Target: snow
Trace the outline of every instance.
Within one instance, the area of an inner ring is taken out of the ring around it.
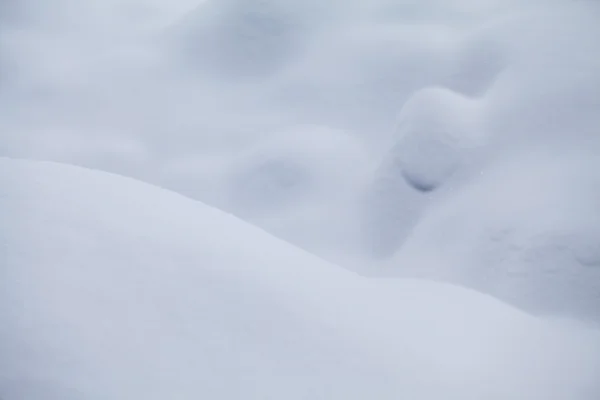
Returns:
[[[202,70],[207,70],[215,76],[229,79],[243,77],[256,78],[272,72],[294,54],[302,38],[303,22],[297,6],[292,1],[271,1],[209,0],[204,2],[192,13],[186,17],[181,25],[174,28],[177,38],[181,42],[183,54]]]
[[[382,165],[378,166],[371,180],[366,186],[362,200],[360,227],[364,237],[363,244],[365,250],[369,255],[378,259],[386,259],[396,253],[421,217],[427,206],[429,199],[427,193],[419,192],[409,185],[394,157],[386,157]]]
[[[486,95],[489,104],[487,111],[488,129],[508,146],[514,146],[524,142],[563,139],[568,135],[577,139],[596,136],[594,127],[598,124],[597,110],[600,103],[597,94],[600,87],[600,81],[596,73],[600,62],[600,45],[596,38],[600,37],[600,30],[596,22],[600,11],[595,3],[578,2],[571,6],[556,6],[540,12],[531,12],[503,21],[494,27],[496,43],[503,47],[507,65],[497,77]],[[538,40],[544,34],[546,41]]]
[[[378,24],[358,22],[353,24],[344,24],[335,31],[326,33],[307,50],[303,58],[282,72],[278,77],[274,90],[276,99],[287,104],[304,118],[353,130],[366,129],[369,136],[382,137],[395,117],[399,108],[412,92],[421,88],[441,81],[447,63],[448,47],[453,45],[454,32],[444,27],[433,26]]]
[[[594,399],[600,396],[586,381],[594,369],[600,313],[598,163],[600,148],[600,39],[598,2],[563,0],[170,0],[0,0],[0,156],[47,162],[3,161],[2,241],[10,267],[0,293],[8,303],[30,311],[0,317],[8,357],[0,378],[0,398],[67,398],[208,397],[305,398],[453,398]],[[213,323],[193,324],[192,308]],[[77,169],[74,165],[130,178]]]
[[[514,155],[510,160],[485,169],[481,177],[433,208],[417,225],[402,251],[397,254],[398,273],[452,281],[501,298],[533,313],[577,318],[599,321],[600,299],[600,265],[598,197],[600,193],[600,179],[597,155],[563,148],[540,148],[534,157],[529,152]]]
[[[418,91],[411,96],[401,109],[393,143],[374,172],[367,186],[363,202],[363,213],[361,227],[364,233],[367,251],[378,258],[388,258],[400,248],[426,210],[431,197],[430,193],[448,184],[452,185],[469,178],[485,158],[489,141],[483,128],[482,117],[484,105],[480,99],[470,98],[445,88],[433,87]]]
[[[424,281],[368,279],[329,264],[227,214],[168,191],[116,175],[59,164],[2,159],[1,207],[5,228],[2,233],[4,263],[1,319],[0,395],[6,400],[22,398],[34,399],[169,398],[255,399],[276,398],[364,399],[372,395],[385,400],[407,395],[414,399],[451,398],[594,399],[600,392],[594,373],[600,359],[599,332],[581,327],[536,319],[487,296],[461,288]]]
[[[431,191],[443,184],[468,158],[470,152],[484,144],[479,113],[479,104],[474,100],[466,98],[443,88],[428,88],[415,93],[404,105],[399,116],[398,142],[392,150],[393,163],[399,163],[399,169],[408,183],[416,189],[422,191]]]
[[[346,132],[318,126],[300,126],[285,132],[275,132],[260,145],[244,149],[224,174],[222,208],[286,240],[326,258],[336,260],[337,255],[331,252],[331,243],[336,243],[336,248],[344,248],[348,252],[356,251],[357,230],[351,222],[357,206],[353,195],[360,189],[365,179],[363,172],[368,161],[361,141]]]

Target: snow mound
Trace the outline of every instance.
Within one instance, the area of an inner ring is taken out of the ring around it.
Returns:
[[[479,122],[480,104],[475,100],[470,99],[444,88],[428,88],[415,93],[404,106],[401,111],[397,131],[399,138],[392,151],[393,162],[397,162],[407,182],[416,189],[422,191],[431,191],[443,184],[461,165],[475,148],[482,146],[485,139]]]
[[[597,331],[539,321],[484,295],[446,285],[414,281],[379,281],[363,278],[326,263],[214,209],[171,192],[114,175],[59,164],[2,159],[0,163],[0,206],[4,228],[1,232],[3,271],[0,317],[0,396],[5,400],[27,398],[32,400],[162,398],[193,399],[308,399],[396,399],[403,396],[421,400],[478,398],[497,399],[597,399],[600,392],[596,378],[600,343]]]
[[[429,193],[447,184],[449,180],[455,182],[471,175],[478,165],[481,151],[487,139],[480,120],[482,106],[478,100],[469,98],[445,88],[431,87],[416,92],[406,103],[401,111],[393,145],[387,152],[373,174],[365,193],[362,212],[362,227],[364,234],[364,240],[369,254],[378,258],[387,258],[397,251],[420,219],[429,202]],[[460,178],[455,177],[459,171]]]
[[[417,226],[394,261],[399,271],[424,277],[452,281],[495,296],[533,313],[600,321],[600,211],[599,207],[600,179],[597,156],[590,150],[591,156],[580,150],[563,147],[550,149],[538,147],[537,153],[527,152],[513,155],[510,160],[500,161],[487,169],[464,189],[450,196],[431,210]]]

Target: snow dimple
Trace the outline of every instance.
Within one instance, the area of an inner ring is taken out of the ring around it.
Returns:
[[[250,78],[265,77],[283,67],[299,50],[310,32],[310,21],[304,13],[304,6],[298,6],[286,1],[260,0],[241,1],[237,0],[209,0],[200,6],[177,27],[177,40],[181,46],[183,55],[188,58],[193,66],[225,78]],[[312,15],[313,19],[319,15]]]
[[[273,159],[263,161],[251,167],[247,171],[243,171],[232,180],[231,200],[238,206],[233,206],[235,210],[247,209],[251,212],[273,211],[292,204],[296,201],[301,201],[304,194],[311,190],[311,180],[314,179],[304,167],[291,161],[280,159]]]
[[[367,159],[359,141],[346,132],[319,126],[301,126],[291,130],[273,134],[260,145],[243,149],[227,167],[221,187],[221,204],[223,208],[299,246],[328,259],[339,260],[343,254],[354,251],[357,236],[353,214],[354,196],[362,182],[362,176],[367,168]]]
[[[460,161],[455,149],[451,145],[445,144],[431,137],[427,138],[427,133],[423,133],[420,137],[405,138],[394,152],[398,154],[402,165],[401,169],[402,175],[409,184],[415,189],[424,192],[428,192],[436,189],[446,180],[450,177]]]

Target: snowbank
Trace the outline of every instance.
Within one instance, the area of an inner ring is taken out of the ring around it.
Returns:
[[[2,159],[0,197],[3,274],[0,297],[0,396],[5,400],[26,398],[34,400],[162,398],[258,399],[395,399],[405,396],[415,399],[596,399],[600,393],[597,380],[600,340],[597,331],[537,320],[481,294],[445,285],[414,281],[378,281],[365,279],[326,263],[228,215],[168,191],[117,176],[64,165]]]

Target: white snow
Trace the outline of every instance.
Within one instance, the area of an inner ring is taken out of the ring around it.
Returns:
[[[598,328],[580,329],[576,324],[600,322],[599,230],[600,78],[600,3],[590,0],[18,0],[0,1],[0,157],[64,163],[133,178],[155,186],[55,164],[3,160],[1,248],[8,258],[0,294],[13,311],[0,317],[0,334],[7,335],[0,354],[0,399],[29,398],[216,398],[323,398],[596,399],[600,397],[587,380],[595,367]],[[445,281],[486,294],[435,284],[430,281]],[[192,314],[205,316],[212,324],[196,322]],[[536,317],[565,319],[553,323]]]
[[[597,211],[600,193],[599,161],[597,155],[578,149],[539,147],[535,156],[529,152],[515,154],[510,160],[485,169],[482,175],[465,188],[439,203],[419,222],[395,261],[397,273],[452,281],[496,296],[536,314],[557,315],[598,321],[600,306],[600,215]]]
[[[330,265],[224,213],[171,192],[115,175],[58,164],[2,159],[1,192],[3,265],[1,324],[0,396],[4,399],[125,399],[129,398],[294,399],[356,399],[375,398],[450,399],[478,398],[499,399],[594,399],[600,392],[595,373],[600,365],[599,332],[561,323],[536,320],[487,296],[456,287],[427,282],[371,280]]]
[[[428,88],[415,93],[404,105],[399,116],[398,141],[391,152],[392,163],[397,163],[402,174],[409,184],[419,191],[431,191],[443,184],[469,157],[477,148],[483,146],[485,142],[483,129],[480,119],[481,108],[478,102],[442,88]]]

